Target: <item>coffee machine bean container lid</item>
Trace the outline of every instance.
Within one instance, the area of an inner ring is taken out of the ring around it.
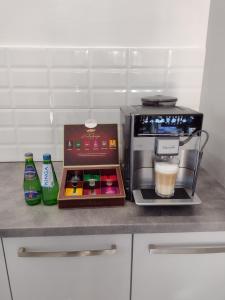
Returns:
[[[177,99],[176,97],[165,96],[161,95],[157,95],[153,96],[147,97],[141,99],[143,107],[144,106],[157,106],[174,107],[176,105]]]

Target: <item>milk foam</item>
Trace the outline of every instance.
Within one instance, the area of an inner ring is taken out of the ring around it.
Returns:
[[[155,171],[160,173],[167,174],[172,174],[177,173],[178,169],[178,165],[177,164],[173,164],[165,162],[156,162],[155,165]]]

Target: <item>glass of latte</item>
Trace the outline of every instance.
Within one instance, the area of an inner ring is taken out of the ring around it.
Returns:
[[[179,168],[179,162],[173,159],[167,159],[163,160],[155,160],[155,191],[158,196],[165,198],[169,198],[173,196],[176,182],[177,175]]]

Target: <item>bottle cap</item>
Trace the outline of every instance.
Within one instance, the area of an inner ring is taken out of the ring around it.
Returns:
[[[25,157],[26,159],[31,158],[33,158],[33,153],[29,152],[27,152],[26,154],[25,152]]]
[[[51,160],[51,155],[52,154],[47,153],[43,154],[43,160]]]

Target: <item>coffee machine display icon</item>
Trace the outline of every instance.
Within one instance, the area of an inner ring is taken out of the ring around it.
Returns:
[[[130,106],[121,108],[121,121],[123,136],[123,167],[126,193],[128,199],[134,200],[139,205],[192,205],[201,203],[201,201],[195,192],[199,168],[204,148],[208,140],[208,133],[204,130],[202,130],[203,114],[188,108],[175,106],[175,103],[171,104],[168,99],[165,104],[160,102],[159,96],[157,96],[157,103],[152,99],[149,100],[154,104],[150,106],[147,100],[143,101],[144,105]]]

